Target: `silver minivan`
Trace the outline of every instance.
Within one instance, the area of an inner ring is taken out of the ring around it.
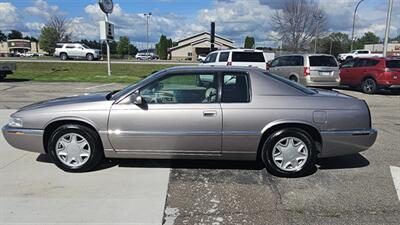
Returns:
[[[339,66],[334,56],[325,54],[294,54],[277,57],[268,65],[268,70],[272,73],[302,84],[306,86],[323,87],[335,87],[339,86],[340,82],[339,70]]]

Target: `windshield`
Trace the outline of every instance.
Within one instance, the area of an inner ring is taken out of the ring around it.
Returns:
[[[156,71],[151,74],[144,79],[140,81],[137,83],[129,85],[121,90],[112,95],[112,99],[115,100],[116,100],[125,95],[136,89],[138,87],[142,85],[140,84],[144,84],[148,81],[161,74],[164,71]]]
[[[90,47],[86,46],[88,45],[82,44],[83,47],[87,49],[90,49]]]
[[[264,72],[264,74],[269,76],[288,85],[296,89],[301,91],[306,94],[313,95],[311,94],[316,94],[317,92],[316,90],[310,89],[304,86],[300,85],[300,84],[290,80],[268,72]]]

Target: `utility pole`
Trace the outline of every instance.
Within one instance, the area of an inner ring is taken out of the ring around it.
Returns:
[[[388,8],[386,24],[385,37],[384,41],[384,45],[383,56],[385,57],[387,56],[388,42],[390,31],[391,16],[392,12],[393,4],[393,0],[388,0]]]
[[[109,40],[106,40],[107,56],[107,64],[108,72],[108,76],[111,76],[111,64],[110,53],[110,49]],[[109,17],[107,12],[105,15],[105,20],[107,24],[109,21]]]
[[[152,17],[152,13],[150,11],[149,13],[145,13],[144,15],[146,18],[146,27],[147,31],[146,34],[147,32],[146,39],[146,54],[148,57],[149,53],[149,19],[151,15]]]
[[[322,19],[323,18],[322,15],[316,16],[314,14],[314,19],[318,20],[317,21],[316,33],[314,49],[314,53],[318,52],[317,51],[317,42],[319,35],[319,26],[320,22]]]
[[[354,39],[355,22],[356,17],[356,13],[359,6],[361,2],[365,1],[363,0],[359,0],[359,1],[356,6],[354,12],[353,19],[352,32],[351,43],[351,47],[350,51],[352,52],[353,51]]]

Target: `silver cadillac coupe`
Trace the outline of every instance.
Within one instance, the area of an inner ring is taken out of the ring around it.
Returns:
[[[41,102],[24,107],[11,115],[10,122],[1,129],[8,143],[17,148],[49,155],[56,165],[65,171],[76,172],[93,170],[105,158],[210,159],[237,160],[261,160],[272,174],[280,176],[300,176],[313,168],[317,158],[330,157],[356,153],[368,149],[375,141],[378,132],[371,127],[371,117],[369,108],[365,101],[336,92],[306,88],[295,83],[257,68],[223,67],[174,67],[157,72],[138,83],[131,85],[120,91],[62,98]]]

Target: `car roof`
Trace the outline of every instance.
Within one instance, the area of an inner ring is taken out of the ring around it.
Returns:
[[[288,54],[280,56],[278,57],[289,56],[309,56],[307,57],[312,56],[329,56],[334,57],[333,55],[327,54],[320,54],[314,53],[316,54],[310,53],[306,53],[302,54]]]
[[[166,71],[171,72],[175,72],[194,71],[212,71],[221,72],[225,71],[227,72],[232,71],[241,72],[258,71],[265,72],[264,70],[257,67],[247,66],[239,67],[241,66],[174,66],[176,67],[171,67],[166,69]]]
[[[209,53],[224,52],[258,52],[256,53],[260,52],[264,52],[262,50],[254,49],[220,49],[222,50],[217,50]]]

